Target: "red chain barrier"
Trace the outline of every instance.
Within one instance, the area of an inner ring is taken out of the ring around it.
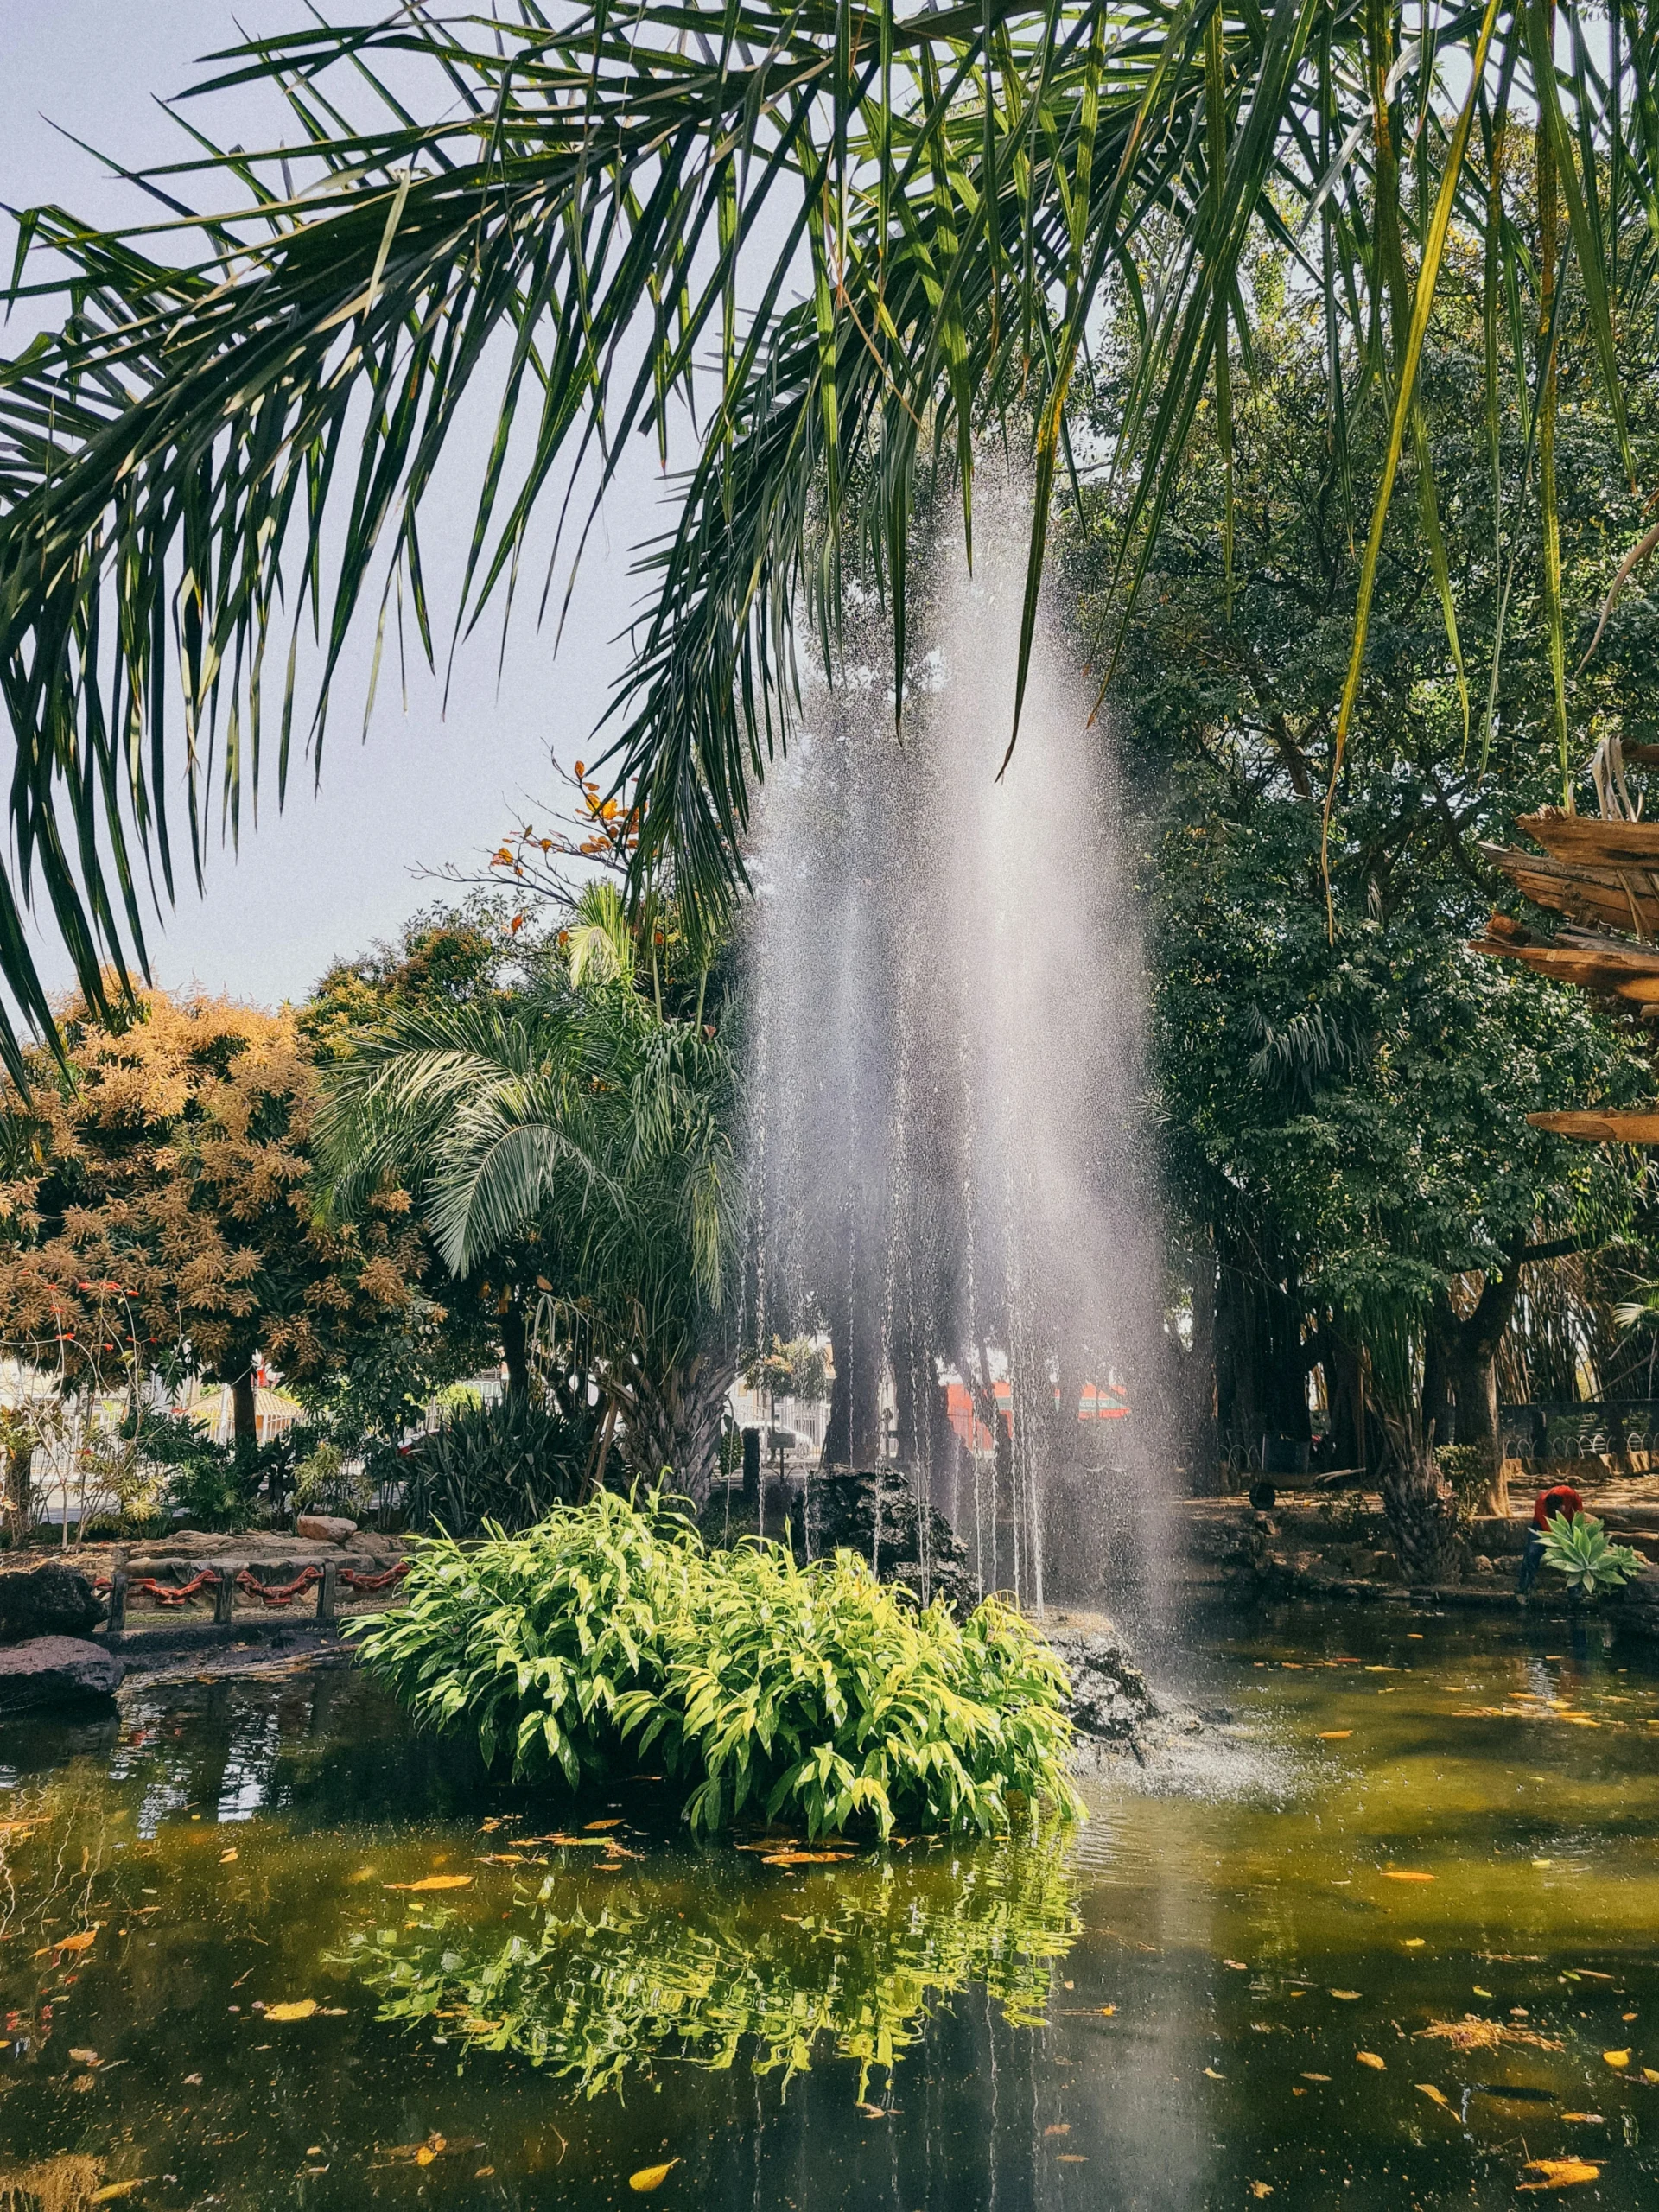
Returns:
[[[191,1580],[181,1586],[163,1583],[152,1578],[141,1578],[130,1580],[128,1586],[129,1594],[140,1592],[153,1594],[160,1605],[171,1608],[180,1606],[198,1592],[218,1582],[218,1570],[209,1568],[201,1571]]]
[[[267,1586],[259,1582],[248,1568],[242,1570],[237,1577],[238,1586],[252,1595],[259,1597],[268,1605],[286,1605],[312,1584],[321,1580],[322,1569],[315,1566],[306,1566],[290,1583],[282,1586]]]
[[[361,1573],[349,1567],[341,1567],[339,1576],[340,1582],[362,1593],[371,1593],[385,1590],[401,1579],[410,1571],[410,1561],[400,1560],[383,1573],[377,1574]]]

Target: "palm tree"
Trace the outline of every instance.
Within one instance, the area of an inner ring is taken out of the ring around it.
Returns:
[[[741,1210],[730,1135],[733,1071],[725,1044],[699,1024],[664,1020],[634,984],[626,957],[596,962],[594,938],[604,938],[607,902],[589,893],[570,938],[578,956],[522,1000],[397,1014],[332,1075],[319,1141],[334,1206],[348,1211],[394,1176],[417,1192],[442,1255],[457,1277],[474,1273],[531,1230],[544,1268],[541,1319],[549,1350],[594,1380],[607,1409],[605,1433],[631,1469],[653,1480],[671,1467],[682,1490],[701,1491],[715,1459],[725,1399],[736,1369],[735,1245]]]
[[[10,868],[0,880],[0,970],[34,1022],[51,1027],[22,916],[42,892],[87,994],[99,998],[100,957],[144,950],[138,883],[146,862],[175,887],[166,769],[183,741],[193,856],[214,779],[232,821],[260,772],[264,700],[279,690],[276,778],[287,778],[294,735],[318,746],[343,645],[358,619],[412,626],[429,656],[442,650],[421,558],[423,503],[457,423],[481,404],[495,413],[454,634],[518,588],[537,517],[562,508],[570,465],[597,454],[601,500],[630,435],[668,438],[682,402],[701,435],[673,526],[639,561],[646,597],[613,721],[608,772],[640,800],[639,877],[672,849],[683,890],[718,897],[738,883],[751,785],[789,725],[798,621],[833,648],[849,562],[890,594],[901,708],[908,528],[943,461],[971,542],[975,428],[995,424],[1029,440],[1035,493],[1020,690],[1055,484],[1072,471],[1076,372],[1116,304],[1141,327],[1103,461],[1125,491],[1120,607],[1144,570],[1197,410],[1211,399],[1229,448],[1234,380],[1249,373],[1251,242],[1281,243],[1327,324],[1330,434],[1340,457],[1357,411],[1376,408],[1390,428],[1362,574],[1348,685],[1327,763],[1332,794],[1352,720],[1383,524],[1406,454],[1467,715],[1464,648],[1439,528],[1418,370],[1450,237],[1481,276],[1490,385],[1512,373],[1529,392],[1529,479],[1553,630],[1554,722],[1565,772],[1568,690],[1554,516],[1555,366],[1564,334],[1580,343],[1623,435],[1613,302],[1644,296],[1659,240],[1659,14],[1639,0],[975,0],[900,13],[893,0],[733,0],[718,10],[656,0],[441,16],[421,1],[366,25],[321,23],[230,48],[200,87],[278,86],[301,143],[219,150],[192,123],[192,157],[143,179],[156,221],[100,232],[51,207],[22,219],[22,295],[63,300],[63,325],[0,372],[0,666],[16,739]],[[571,551],[556,548],[534,595],[545,606]],[[1511,551],[1534,527],[1514,512],[1502,524]]]

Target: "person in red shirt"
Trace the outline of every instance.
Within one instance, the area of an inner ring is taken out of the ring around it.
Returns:
[[[1535,1584],[1543,1554],[1543,1539],[1551,1520],[1558,1515],[1570,1522],[1584,1509],[1580,1495],[1569,1484],[1562,1483],[1539,1492],[1517,1579],[1517,1591],[1529,1592]]]

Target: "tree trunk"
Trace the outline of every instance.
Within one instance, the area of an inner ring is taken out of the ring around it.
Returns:
[[[1214,1495],[1219,1489],[1217,1355],[1217,1269],[1213,1239],[1205,1235],[1195,1245],[1192,1289],[1192,1339],[1185,1367],[1183,1402],[1189,1466],[1188,1488],[1196,1495]]]
[[[825,1465],[868,1469],[877,1464],[880,1447],[879,1410],[881,1351],[879,1328],[859,1321],[846,1303],[829,1316],[835,1372],[831,1392],[830,1413],[823,1455]]]
[[[232,1429],[234,1446],[238,1458],[251,1455],[257,1446],[257,1397],[254,1365],[251,1362],[232,1382]]]
[[[625,1459],[630,1472],[652,1485],[667,1476],[671,1487],[700,1504],[705,1497],[716,1467],[724,1407],[736,1367],[733,1359],[700,1351],[659,1378],[636,1369],[629,1394],[625,1443]]]
[[[21,1547],[27,1540],[32,1522],[32,1495],[31,1473],[34,1446],[32,1443],[10,1446],[5,1454],[5,1490],[3,1508],[5,1530],[12,1548]]]
[[[509,1300],[500,1313],[500,1331],[503,1360],[507,1370],[507,1393],[524,1399],[529,1395],[530,1380],[527,1336],[523,1310],[515,1300]]]
[[[1440,1395],[1455,1402],[1456,1442],[1483,1450],[1490,1483],[1486,1503],[1489,1512],[1508,1516],[1508,1488],[1503,1471],[1496,1360],[1516,1302],[1525,1249],[1525,1236],[1516,1235],[1502,1268],[1489,1272],[1473,1312],[1459,1319],[1446,1293],[1441,1292],[1430,1311],[1427,1341],[1426,1386],[1432,1375]]]
[[[1450,1580],[1458,1555],[1456,1501],[1439,1469],[1432,1446],[1410,1433],[1404,1423],[1388,1421],[1389,1452],[1381,1482],[1382,1501],[1402,1569],[1408,1584],[1437,1584]]]

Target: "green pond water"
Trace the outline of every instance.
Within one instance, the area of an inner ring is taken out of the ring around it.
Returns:
[[[1090,1821],[978,1847],[926,1840],[821,1863],[683,1840],[665,1794],[648,1779],[580,1802],[493,1787],[462,1749],[415,1737],[371,1685],[341,1670],[137,1689],[108,1722],[0,1729],[1,2208],[256,2206],[863,2208],[1388,2208],[1510,2204],[1536,2158],[1598,2169],[1563,2193],[1586,2204],[1652,2206],[1659,2163],[1659,1662],[1594,1624],[1417,1618],[1394,1611],[1193,1626],[1188,1694],[1232,1719],[1209,1728],[1172,1773],[1129,1766],[1088,1785]],[[630,2183],[672,2161],[654,2192]]]

